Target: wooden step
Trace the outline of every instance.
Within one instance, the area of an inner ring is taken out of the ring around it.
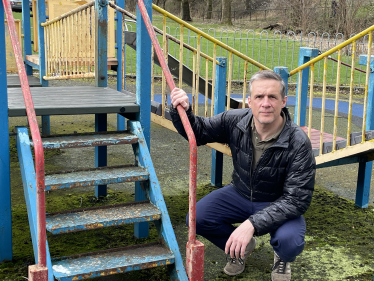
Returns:
[[[47,175],[45,177],[45,191],[52,190],[70,188],[91,186],[111,184],[117,183],[128,182],[143,181],[148,180],[149,174],[147,170],[143,168],[137,166],[129,165],[124,166],[108,167],[103,167],[91,169],[60,172],[55,174]]]
[[[82,280],[95,277],[111,275],[119,273],[167,265],[171,264],[175,262],[174,255],[166,246],[158,243],[148,243],[150,244],[137,245],[123,248],[107,250],[98,252],[78,255],[64,258],[60,260],[53,260],[52,263],[53,272],[56,279],[61,281],[70,280]]]
[[[43,146],[46,149],[60,149],[73,148],[84,147],[105,146],[123,144],[132,144],[138,142],[138,137],[126,131],[121,131],[117,132],[111,132],[89,133],[82,134],[60,135],[50,136],[42,138]]]
[[[46,227],[48,231],[54,234],[67,233],[90,229],[95,229],[104,227],[121,225],[139,222],[158,220],[161,218],[161,212],[152,204],[148,201],[143,201],[139,202],[136,202],[120,204],[109,206],[103,206],[62,212],[47,214],[46,221]]]

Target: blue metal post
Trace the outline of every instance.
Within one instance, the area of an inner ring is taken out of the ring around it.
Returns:
[[[107,166],[107,146],[96,146],[95,149],[95,167],[103,167]],[[95,114],[95,132],[98,132],[107,131],[107,114],[103,113],[105,114]],[[97,197],[102,196],[106,196],[107,194],[107,185],[97,185],[99,186],[95,186],[95,196]]]
[[[95,8],[96,32],[95,37],[96,41],[95,52],[95,83],[96,87],[107,87],[107,0],[95,0]],[[100,167],[107,166],[107,146],[99,146],[95,148],[95,166]],[[95,132],[103,131],[107,131],[107,114],[95,114]],[[107,195],[107,185],[100,185],[95,187],[95,193],[96,197],[103,196]]]
[[[7,260],[12,260],[12,241],[11,218],[11,209],[10,176],[9,135],[8,112],[7,89],[6,55],[5,40],[5,33],[4,16],[4,9],[2,4],[0,4],[0,80],[0,154],[0,219],[0,262]]]
[[[50,135],[50,116],[48,115],[44,115],[46,116],[41,116],[42,118],[42,136],[46,136]]]
[[[136,101],[140,108],[137,118],[141,125],[147,146],[150,150],[150,137],[151,103],[151,69],[150,64],[152,63],[151,58],[151,41],[139,9],[137,6],[137,15],[136,58]],[[135,224],[135,237],[140,238],[148,237],[149,227],[147,222]],[[135,201],[139,201],[146,200],[146,195],[139,182],[135,182]],[[151,21],[152,19],[152,0],[145,0],[144,3]]]
[[[288,67],[275,67],[274,70],[274,72],[281,76],[281,77],[284,82],[286,87],[285,91],[285,95],[287,96],[288,90],[288,84],[289,72]]]
[[[45,7],[45,1],[43,1],[37,0],[37,22],[38,26],[33,28],[38,28],[38,39],[34,38],[34,40],[38,40],[39,50],[39,66],[40,82],[43,88],[48,86],[48,81],[43,79],[43,78],[46,74],[45,53],[45,47],[44,28],[40,24],[46,22]]]
[[[118,63],[117,72],[117,90],[120,91],[122,90],[122,76],[124,72],[125,74],[125,69],[126,68],[122,69],[122,59],[124,55],[125,58],[125,51],[123,55],[122,53],[122,48],[126,45],[122,41],[122,13],[117,11],[116,14],[117,21],[116,30],[116,36],[117,58]],[[117,113],[117,130],[125,130],[126,128],[125,123],[125,118]],[[116,2],[117,6],[121,7],[121,8],[125,9],[125,1],[123,0],[117,0]],[[123,89],[125,88],[125,80],[124,82]],[[125,66],[126,64],[126,60],[124,60]]]
[[[37,0],[37,10],[38,8],[37,19],[38,27],[33,27],[38,29],[39,54],[39,66],[40,82],[43,88],[44,87],[48,87],[48,81],[43,79],[43,78],[46,74],[46,70],[45,65],[46,67],[45,56],[45,47],[44,28],[40,24],[46,22],[45,7],[45,1],[41,1]],[[48,116],[42,116],[42,134],[43,136],[50,135],[50,117]],[[35,37],[34,40],[36,40]]]
[[[298,101],[298,95],[300,84],[299,77],[299,75],[297,80],[296,97],[295,109],[294,122],[297,123],[298,116],[298,108],[300,105],[300,126],[305,126],[306,111],[307,99],[308,90],[309,72],[309,67],[308,67],[303,70],[302,69],[301,98],[301,103],[299,106]],[[314,48],[301,47],[299,51],[299,59],[298,66],[300,66],[307,62],[312,58],[318,56],[318,49]]]
[[[371,180],[372,166],[373,164],[371,160],[370,162],[360,162],[359,165],[357,184],[355,204],[362,208],[367,208],[369,203],[370,186]],[[374,108],[373,110],[374,102],[374,56],[372,56],[370,62],[370,69],[368,91],[367,115],[366,122],[366,130],[374,130]],[[359,65],[367,65],[367,55],[360,55]]]
[[[29,1],[27,0],[23,0],[22,3],[22,19],[24,38],[23,40],[24,44],[24,58],[26,58],[26,55],[31,55],[32,53],[31,40],[31,33],[30,16],[30,12]],[[32,67],[26,64],[25,67],[27,76],[28,75],[32,75]]]
[[[216,58],[220,64],[216,66],[215,84],[214,103],[214,115],[218,114],[225,111],[226,91],[226,83],[227,63],[227,59],[223,57]],[[212,148],[212,156],[211,179],[211,185],[219,187],[222,187],[223,159],[223,153],[220,152]]]

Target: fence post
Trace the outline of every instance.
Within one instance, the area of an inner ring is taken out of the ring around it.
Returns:
[[[368,162],[360,162],[359,165],[357,184],[355,204],[362,208],[367,208],[369,201],[370,188],[372,168],[372,161]],[[366,130],[374,130],[374,115],[373,117],[374,109],[374,56],[371,56],[370,67],[369,81],[368,88],[368,95],[367,99],[368,101],[367,105],[366,124]],[[367,66],[367,55],[360,55],[359,64]]]
[[[288,67],[275,67],[274,70],[274,72],[281,76],[281,77],[285,84],[285,94],[287,97],[288,89],[288,84],[289,72]]]
[[[301,94],[301,101],[299,106],[298,101],[298,96],[300,83],[298,74],[296,93],[295,111],[294,118],[294,122],[297,123],[298,117],[298,109],[300,105],[300,122],[299,126],[305,126],[306,109],[307,101],[308,88],[309,74],[309,67],[308,67],[303,70],[302,69]],[[314,48],[301,47],[299,50],[299,56],[298,67],[308,62],[313,57],[318,56],[318,49]]]
[[[95,0],[96,25],[95,38],[95,87],[107,87],[107,18],[107,5],[106,1]],[[95,167],[101,167],[107,165],[107,146],[96,146],[95,149]],[[95,132],[107,131],[107,114],[103,113],[104,114],[95,114]],[[103,196],[107,195],[107,185],[99,185],[95,187],[95,193],[96,197]]]
[[[118,63],[117,72],[117,91],[121,91],[126,88],[125,87],[125,78],[124,80],[124,84],[122,89],[122,75],[126,76],[125,75],[126,71],[126,59],[124,60],[124,66],[122,69],[122,60],[123,56],[126,58],[125,54],[126,53],[122,54],[122,51],[123,47],[125,51],[125,48],[125,42],[122,42],[122,13],[118,11],[116,11],[117,24],[116,25],[116,33],[117,55],[117,59]],[[119,114],[117,114],[117,129],[118,131],[127,129],[126,128],[125,123],[125,117],[124,117]],[[125,9],[125,1],[123,0],[117,0],[116,3],[121,8]]]
[[[136,101],[140,107],[140,111],[137,115],[136,119],[140,122],[148,148],[150,149],[150,131],[151,109],[151,69],[150,64],[152,63],[151,58],[151,40],[146,27],[138,6],[137,5],[136,14],[137,18],[136,43]],[[134,236],[137,238],[144,238],[148,236],[149,232],[149,226],[148,222],[144,222],[140,223],[136,223],[134,227]],[[135,201],[140,201],[147,200],[145,192],[141,187],[140,182],[135,182]],[[152,0],[144,0],[144,3],[151,21],[152,21]]]
[[[225,111],[226,91],[226,87],[227,59],[223,57],[218,57],[219,65],[216,65],[215,85],[214,94],[214,101],[210,101],[214,103],[214,115],[218,114]],[[222,187],[223,159],[223,153],[220,152],[212,148],[212,155],[211,178],[211,185],[219,187]]]
[[[10,177],[9,133],[8,116],[7,85],[6,56],[5,33],[4,17],[4,9],[2,4],[0,4],[0,80],[0,157],[0,219],[0,262],[8,260],[12,260],[12,240],[11,217],[11,200]]]

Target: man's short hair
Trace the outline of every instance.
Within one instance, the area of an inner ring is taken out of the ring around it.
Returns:
[[[254,74],[249,81],[249,95],[251,95],[252,91],[252,83],[255,81],[259,80],[263,80],[267,79],[279,81],[281,85],[280,93],[282,98],[284,100],[286,87],[283,80],[278,74],[273,71],[269,70],[263,70]]]

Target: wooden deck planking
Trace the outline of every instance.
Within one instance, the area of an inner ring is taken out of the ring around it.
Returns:
[[[311,135],[310,139],[312,144],[312,148],[315,149],[319,149],[320,145],[320,136],[321,132],[318,130],[312,128],[311,131]],[[332,142],[333,140],[333,135],[325,132],[323,134],[323,142]],[[306,133],[307,135],[308,133],[308,127],[304,126],[300,128]],[[336,139],[336,141],[342,141],[346,139],[337,136]]]
[[[10,88],[17,88],[21,87],[20,82],[19,76],[16,74],[12,74],[14,75],[7,75],[7,87]],[[31,87],[41,87],[41,84],[38,77],[33,76],[27,76],[29,85]]]
[[[74,87],[51,87],[31,88],[31,92],[35,109],[36,115],[66,115],[85,114],[108,113],[130,113],[139,112],[139,107],[136,103],[135,95],[127,91],[119,92],[109,88],[103,88],[91,86],[76,86]],[[20,88],[8,88],[8,113],[9,117],[22,116],[26,116],[26,112],[22,92]]]

